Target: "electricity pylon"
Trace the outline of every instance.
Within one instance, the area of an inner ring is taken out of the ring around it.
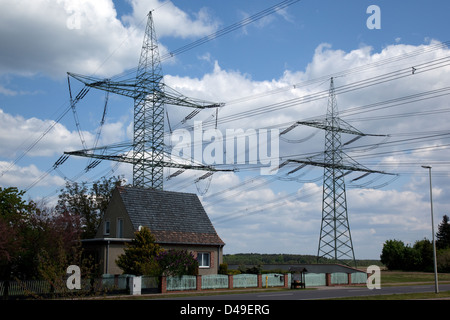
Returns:
[[[71,155],[83,156],[103,160],[110,160],[124,162],[133,164],[133,185],[146,188],[163,189],[163,167],[215,171],[213,167],[200,165],[185,165],[164,161],[164,108],[165,104],[204,109],[220,107],[224,104],[202,101],[186,97],[164,84],[156,34],[151,11],[149,13],[136,76],[133,80],[113,81],[109,79],[102,79],[70,73],[68,75],[82,82],[86,87],[98,89],[133,98],[134,102],[134,134],[132,147],[133,149],[131,157],[126,154],[106,154],[106,151],[110,151],[114,148],[107,147],[88,149],[64,153]],[[102,153],[94,153],[100,151]]]
[[[341,142],[341,133],[357,135],[358,137],[345,144],[347,144],[363,136],[382,136],[384,135],[366,134],[361,132],[339,118],[333,78],[331,78],[326,117],[324,121],[300,121],[295,123],[318,128],[325,130],[325,146],[323,162],[311,159],[305,160],[295,160],[291,159],[287,162],[301,163],[303,165],[312,165],[324,168],[323,185],[322,210],[322,216],[317,259],[326,258],[333,260],[336,262],[346,263],[345,260],[352,260],[356,267],[356,263],[348,218],[346,194],[344,176],[354,171],[358,171],[365,172],[365,175],[372,173],[390,174],[381,171],[371,170],[353,161],[349,162],[349,158],[342,149],[343,145]]]

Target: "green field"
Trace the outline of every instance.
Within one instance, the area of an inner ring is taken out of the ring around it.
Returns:
[[[415,283],[423,283],[427,282],[434,283],[434,273],[412,272],[390,271],[381,271],[381,281],[382,285],[393,285]],[[438,282],[450,282],[450,273],[442,273],[438,275]]]

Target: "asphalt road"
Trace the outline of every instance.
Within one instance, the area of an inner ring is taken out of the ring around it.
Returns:
[[[364,296],[397,294],[427,292],[434,292],[435,289],[434,284],[430,285],[390,286],[383,287],[382,285],[381,289],[369,289],[365,287],[321,287],[315,290],[304,290],[300,289],[294,290],[285,290],[277,292],[259,292],[220,295],[202,296],[186,296],[178,299],[185,300],[225,300],[229,301],[234,300],[251,300],[255,301],[262,300],[310,300]],[[440,291],[445,291],[450,290],[450,284],[442,284],[438,286]],[[166,298],[171,299],[176,300],[176,298]]]

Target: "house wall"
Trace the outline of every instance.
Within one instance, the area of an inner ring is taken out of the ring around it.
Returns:
[[[198,274],[201,275],[209,275],[218,273],[219,265],[223,263],[223,246],[198,246],[170,245],[164,244],[160,246],[166,250],[175,249],[186,250],[194,255],[196,259],[198,253],[210,253],[210,267],[199,267]]]
[[[121,200],[120,196],[113,196],[109,205],[101,222],[96,235],[96,238],[104,238],[109,237],[114,238],[118,238],[117,228],[119,219],[123,219],[123,232],[121,238],[129,239],[134,238],[134,232],[137,230],[134,230],[131,221]],[[109,234],[105,233],[105,224],[108,220],[110,227]],[[119,192],[115,190],[114,192]]]
[[[122,269],[121,269],[117,266],[116,261],[120,255],[124,253],[125,244],[123,243],[119,243],[113,242],[115,243],[109,243],[109,248],[105,248],[106,252],[108,250],[109,252],[107,262],[105,261],[104,265],[105,267],[104,273],[113,274],[121,274],[123,273]],[[108,254],[105,252],[105,256]]]
[[[117,241],[117,239],[102,239],[101,243],[91,244],[92,245],[85,244],[85,248],[89,248],[89,251],[98,251],[98,261],[102,273],[107,274],[121,274],[124,272],[117,266],[116,261],[120,255],[124,253],[125,243],[128,241]],[[192,253],[196,259],[198,253],[210,253],[210,267],[203,267],[199,268],[198,273],[200,275],[206,275],[217,274],[219,266],[223,261],[223,248],[220,246],[194,246],[172,245],[166,245],[162,244],[160,248],[167,250],[173,249],[186,250]]]

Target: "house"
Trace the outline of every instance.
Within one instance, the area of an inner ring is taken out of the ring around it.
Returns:
[[[126,186],[122,186],[115,189],[108,207],[94,239],[82,240],[86,252],[93,253],[103,272],[107,274],[121,274],[122,270],[115,263],[116,259],[124,252],[125,244],[132,241],[134,234],[141,227],[147,227],[156,238],[156,242],[164,249],[185,249],[189,252],[192,252],[199,262],[199,275],[217,274],[219,266],[223,261],[223,248],[225,244],[218,235],[202,205],[197,195],[186,193],[150,189]]]

